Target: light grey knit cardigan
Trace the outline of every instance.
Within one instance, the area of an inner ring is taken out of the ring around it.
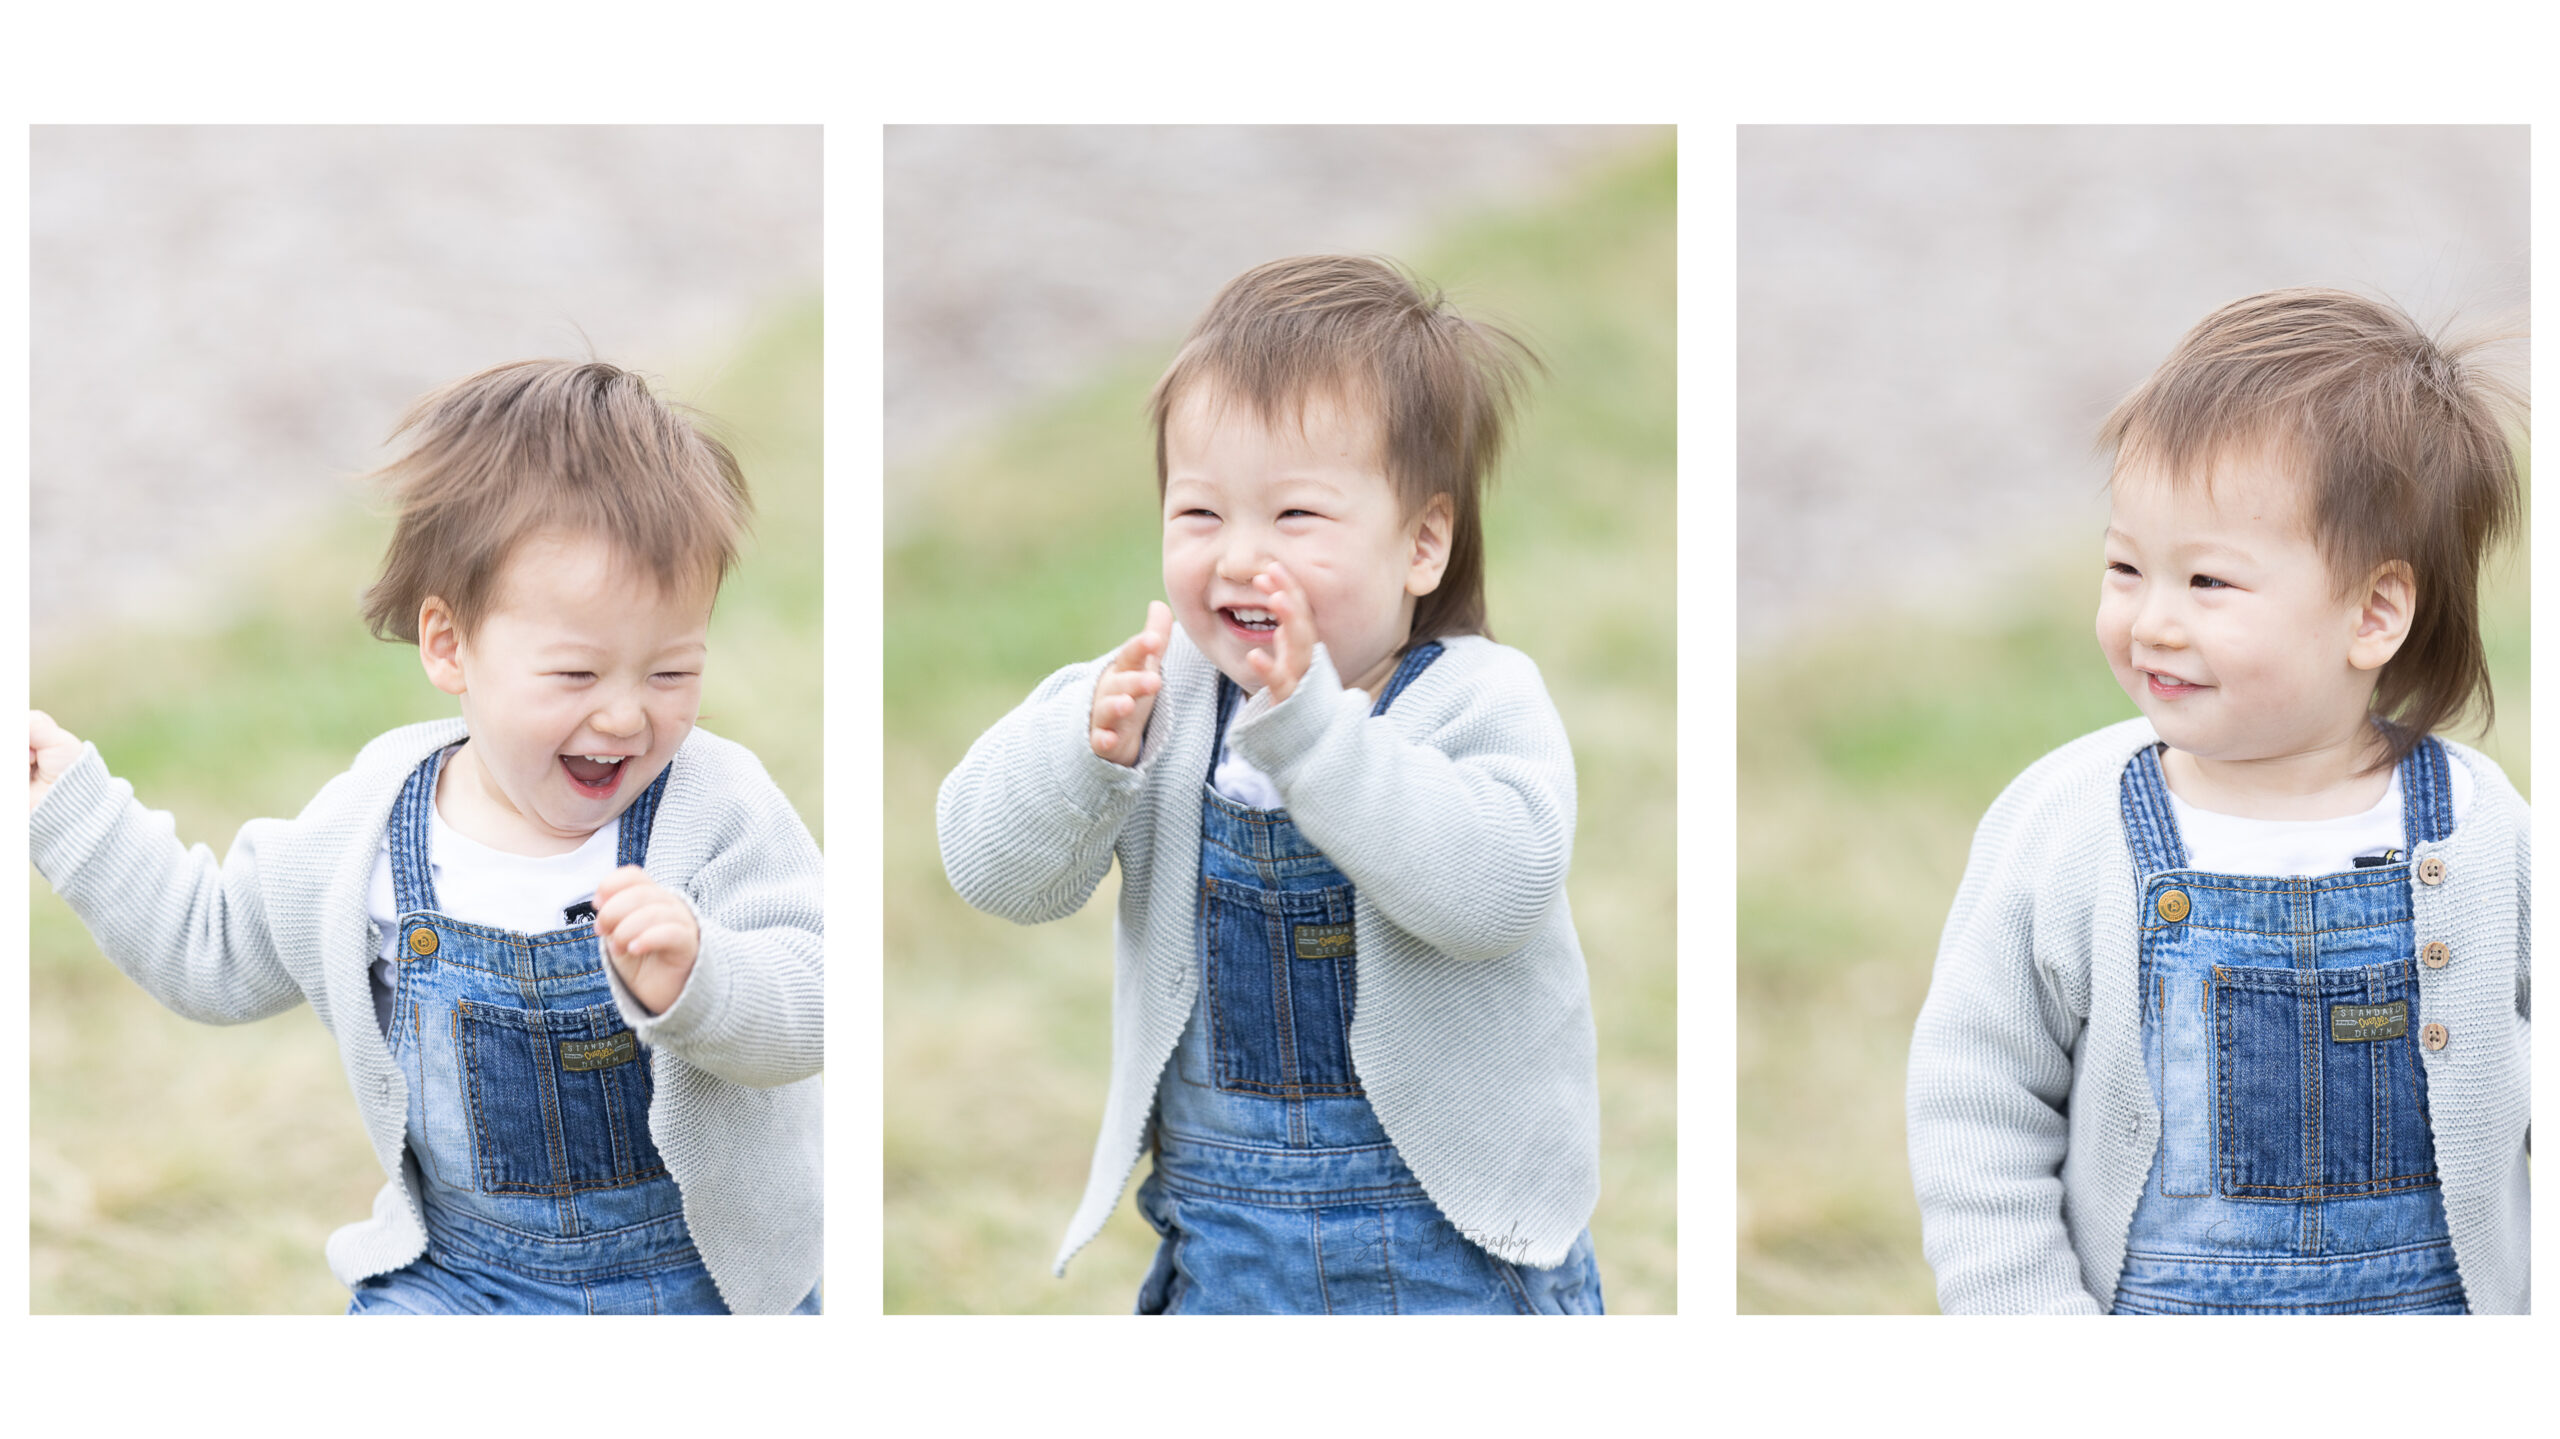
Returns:
[[[207,1023],[242,1023],[309,1002],[334,1037],[379,1163],[388,1178],[369,1219],[337,1229],[326,1245],[331,1271],[345,1284],[406,1266],[425,1251],[416,1169],[405,1162],[406,1086],[375,1021],[369,966],[379,944],[366,899],[391,807],[404,780],[427,755],[465,736],[460,719],[409,726],[376,738],[292,820],[251,820],[219,863],[205,846],[181,847],[171,815],[145,809],[89,745],[31,814],[31,857],[118,966],[174,1012]],[[724,1300],[734,1312],[788,1312],[817,1285],[820,1269],[823,982],[821,858],[804,824],[749,750],[696,729],[678,751],[653,827],[644,869],[691,902],[703,930],[697,963],[675,1005],[652,1017],[614,979],[614,999],[639,1039],[654,1048],[651,1135],[681,1191],[687,1227]]]
[[[1923,1222],[1923,1243],[1945,1312],[2102,1312],[2111,1308],[2130,1226],[2162,1129],[2143,1050],[2135,876],[2123,832],[2118,790],[2125,763],[2157,737],[2139,718],[2084,736],[2037,761],[1996,800],[1978,829],[1912,1043],[1907,1094],[1910,1162]],[[2410,882],[2416,937],[2448,941],[2453,959],[2443,970],[2419,969],[2420,1011],[2452,1032],[2444,1050],[2422,1053],[2436,1153],[2455,1255],[2472,1313],[2529,1310],[2529,811],[2495,764],[2471,748],[2445,745],[2474,776],[2473,800],[2454,835],[2412,853],[2445,861],[2441,884]]]
[[[1386,1132],[1433,1201],[1461,1232],[1500,1257],[1542,1268],[1559,1264],[1588,1221],[1599,1194],[1596,1046],[1585,970],[1564,892],[1576,811],[1572,754],[1560,719],[1528,657],[1480,637],[1459,637],[1374,721],[1368,694],[1344,689],[1322,645],[1290,701],[1255,695],[1229,727],[1230,744],[1278,785],[1292,819],[1354,885],[1358,994],[1349,1040],[1354,1067]],[[979,739],[940,789],[937,824],[948,877],[970,904],[1023,924],[1063,917],[1083,906],[1116,855],[1121,865],[1111,1084],[1086,1190],[1055,1262],[1058,1270],[1101,1229],[1139,1160],[1161,1073],[1192,1011],[1200,974],[1197,922],[1199,814],[1216,725],[1218,672],[1177,628],[1162,666],[1164,681],[1134,769],[1098,757],[1089,746],[1091,695],[1106,659],[1061,669]]]

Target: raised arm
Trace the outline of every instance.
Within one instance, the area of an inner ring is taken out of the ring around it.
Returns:
[[[127,783],[110,775],[94,747],[81,745],[39,713],[31,716],[30,858],[82,920],[106,956],[165,1006],[191,1020],[228,1024],[262,1019],[301,1003],[302,993],[281,961],[267,923],[261,886],[260,843],[280,822],[254,821],[242,829],[227,858],[218,862],[208,847],[179,844],[172,815],[144,808]],[[57,765],[48,779],[48,756]]]
[[[1343,688],[1325,648],[1316,646],[1285,700],[1262,691],[1240,711],[1228,737],[1238,753],[1273,778],[1294,821],[1385,918],[1456,959],[1492,959],[1515,952],[1535,934],[1563,891],[1575,829],[1575,779],[1569,741],[1531,661],[1514,651],[1490,648],[1434,662],[1468,667],[1455,703],[1434,718],[1431,734],[1410,739],[1392,715],[1371,720],[1367,694]]]
[[[1099,660],[1059,670],[978,739],[939,789],[936,824],[947,875],[957,892],[975,908],[1027,925],[1062,918],[1080,909],[1110,868],[1114,843],[1143,791],[1145,764],[1162,739],[1150,722],[1170,611],[1160,626],[1151,606],[1149,628]]]
[[[759,769],[723,778],[713,832],[686,848],[702,853],[698,866],[663,889],[650,880],[632,884],[626,871],[599,915],[599,928],[619,916],[615,907],[652,892],[680,898],[694,932],[689,966],[672,994],[651,989],[647,965],[613,957],[614,938],[608,937],[608,974],[619,1006],[641,1042],[669,1049],[697,1068],[744,1086],[767,1088],[817,1075],[824,1066],[823,862],[814,842],[788,801]],[[634,979],[640,994],[665,1006],[661,1014],[635,996]],[[649,912],[641,908],[628,917],[649,928]]]

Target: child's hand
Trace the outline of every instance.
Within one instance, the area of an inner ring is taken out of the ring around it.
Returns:
[[[1122,766],[1134,766],[1140,754],[1145,727],[1162,684],[1161,665],[1170,637],[1173,615],[1165,603],[1150,602],[1146,627],[1122,646],[1096,684],[1091,717],[1090,743],[1096,754]]]
[[[648,879],[640,866],[625,865],[606,876],[598,885],[596,926],[607,958],[634,998],[653,1013],[664,1013],[680,996],[699,953],[700,930],[688,906],[672,892]]]
[[[1277,560],[1254,579],[1255,586],[1269,598],[1268,607],[1278,619],[1271,645],[1248,651],[1247,660],[1278,702],[1287,700],[1307,671],[1318,639],[1303,590]]]
[[[44,712],[30,710],[30,812],[34,809],[53,785],[82,752],[82,742],[61,727]]]

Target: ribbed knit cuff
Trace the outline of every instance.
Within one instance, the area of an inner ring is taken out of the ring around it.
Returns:
[[[690,896],[679,890],[671,890],[686,908],[697,928],[697,955],[676,1000],[664,1011],[652,1013],[628,989],[610,959],[604,965],[611,993],[624,1019],[641,1043],[682,1042],[687,1036],[714,1029],[727,992],[723,969],[713,957],[713,935]]]
[[[1285,794],[1295,769],[1350,709],[1354,723],[1366,710],[1357,692],[1344,689],[1323,643],[1313,649],[1308,668],[1286,701],[1275,701],[1269,688],[1256,692],[1240,709],[1228,732],[1228,741],[1245,760],[1271,777]]]
[[[84,743],[83,752],[53,785],[30,814],[29,854],[34,866],[57,888],[94,853],[117,818],[123,796],[94,744]]]
[[[1091,822],[1124,818],[1143,787],[1148,762],[1162,749],[1165,726],[1160,724],[1162,692],[1157,693],[1158,707],[1150,713],[1136,765],[1122,765],[1096,753],[1091,744],[1093,694],[1107,671],[1109,655],[1095,666],[1092,684],[1074,687],[1062,693],[1077,701],[1072,725],[1068,724],[1061,704],[1061,720],[1045,743],[1053,747],[1053,759],[1044,771],[1055,779],[1060,803]]]

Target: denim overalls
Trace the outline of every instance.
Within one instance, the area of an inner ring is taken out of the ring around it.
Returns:
[[[1197,1003],[1158,1089],[1153,1170],[1138,1192],[1140,1211],[1163,1238],[1136,1305],[1140,1313],[1598,1313],[1602,1307],[1599,1280],[1587,1230],[1560,1267],[1542,1271],[1499,1260],[1458,1233],[1431,1201],[1381,1128],[1351,1063],[1348,1040],[1356,989],[1353,886],[1280,810],[1254,810],[1203,784],[1198,914],[1202,976]],[[1434,642],[1407,653],[1371,712],[1378,716],[1443,650]],[[1221,678],[1216,763],[1234,686]]]
[[[408,1088],[407,1143],[421,1180],[428,1249],[409,1266],[359,1283],[349,1313],[728,1312],[690,1240],[678,1191],[649,1135],[650,1052],[640,1046],[613,1004],[593,923],[531,935],[461,923],[438,912],[429,863],[429,821],[446,749],[428,758],[411,774],[394,806],[387,834],[401,935],[389,1041]],[[670,769],[635,800],[621,818],[618,864],[641,864]]]
[[[2423,952],[2411,918],[2412,866],[2404,860],[2314,877],[2227,876],[2188,869],[2154,747],[2129,763],[2120,786],[2125,826],[2140,886],[2145,1055],[2163,1122],[2160,1148],[2131,1222],[2115,1313],[2465,1313],[2429,1128],[2417,965]],[[2407,846],[2441,840],[2453,829],[2448,755],[2428,737],[2399,766]]]

